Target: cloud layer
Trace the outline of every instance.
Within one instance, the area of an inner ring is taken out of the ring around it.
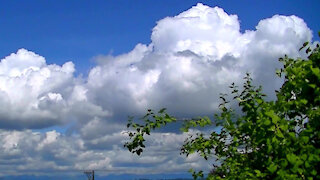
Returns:
[[[303,20],[295,16],[283,16],[277,15],[260,21],[254,30],[248,30],[243,33],[240,32],[240,25],[237,15],[229,15],[220,8],[198,4],[190,9],[174,17],[167,17],[158,21],[152,32],[150,45],[139,44],[130,52],[117,56],[106,55],[95,57],[97,65],[90,70],[88,77],[76,77],[73,62],[67,62],[63,65],[47,64],[45,58],[27,50],[21,49],[2,59],[0,63],[0,134],[0,156],[2,160],[0,164],[1,174],[17,174],[16,168],[23,173],[46,173],[51,170],[62,171],[88,169],[107,169],[115,173],[161,173],[171,171],[183,172],[191,167],[200,168],[208,168],[208,164],[199,160],[197,156],[186,159],[178,155],[179,147],[187,134],[171,133],[155,133],[151,138],[150,147],[140,159],[122,149],[125,138],[123,131],[128,115],[142,115],[147,108],[159,109],[166,106],[171,114],[181,117],[191,117],[199,115],[209,115],[217,110],[219,93],[227,91],[227,87],[233,82],[241,84],[245,72],[251,72],[256,83],[263,85],[265,92],[272,97],[274,90],[281,86],[281,80],[275,77],[274,70],[280,66],[277,59],[286,54],[293,57],[303,56],[297,51],[304,41],[312,41],[312,33]],[[37,133],[32,130],[64,125],[70,126],[66,134],[53,131]],[[141,167],[137,170],[127,167]]]

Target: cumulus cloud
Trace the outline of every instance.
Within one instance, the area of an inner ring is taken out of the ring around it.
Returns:
[[[219,93],[226,92],[229,85],[233,82],[240,84],[245,73],[250,71],[256,83],[264,86],[265,93],[272,97],[274,90],[281,86],[281,80],[275,77],[274,70],[280,67],[277,59],[286,54],[293,57],[302,56],[298,50],[303,43],[312,39],[312,32],[301,18],[294,16],[283,16],[277,15],[260,21],[254,30],[240,31],[240,25],[237,15],[230,15],[218,7],[209,7],[199,3],[190,9],[174,17],[167,17],[159,21],[152,31],[150,44],[137,44],[135,48],[128,53],[117,56],[96,56],[97,65],[90,70],[87,78],[74,77],[75,68],[71,61],[61,65],[48,65],[44,57],[23,49],[2,59],[0,65],[0,128],[5,130],[0,130],[0,157],[5,160],[0,162],[1,173],[14,174],[15,167],[26,172],[45,172],[51,169],[63,171],[89,168],[106,169],[116,173],[151,173],[161,173],[171,171],[184,172],[191,167],[209,169],[208,164],[199,160],[197,156],[186,158],[179,156],[179,147],[187,135],[172,132],[168,133],[157,132],[150,138],[149,148],[140,159],[122,148],[125,138],[123,131],[128,115],[142,115],[148,107],[155,109],[166,107],[173,116],[190,117],[201,115],[209,115],[216,111],[219,103]],[[31,130],[14,131],[9,129],[34,129],[63,124],[71,124],[66,134],[51,131],[44,133],[36,133]],[[140,167],[138,171],[127,167]]]
[[[77,85],[77,80],[73,74],[75,70],[73,62],[67,62],[61,66],[53,64],[47,65],[44,57],[21,48],[17,53],[13,53],[0,61],[0,100],[1,108],[0,113],[1,123],[0,128],[11,128],[15,129],[32,128],[41,128],[64,124],[73,114],[69,113],[79,109],[84,105],[81,104],[86,101],[85,95],[86,91],[81,85]],[[103,115],[102,109],[95,106],[87,102],[84,108],[91,110],[86,112],[93,112],[97,115]],[[71,108],[76,104],[77,108]]]
[[[148,45],[139,44],[129,53],[114,57],[108,56],[98,58],[99,64],[90,71],[88,79],[89,92],[93,93],[92,97],[96,104],[112,109],[116,117],[124,111],[130,114],[139,113],[149,107],[156,108],[166,107],[177,115],[190,116],[197,114],[210,114],[217,109],[219,93],[227,91],[227,87],[233,82],[240,84],[245,73],[250,72],[256,81],[264,86],[267,94],[272,96],[275,89],[280,88],[281,80],[275,78],[274,73],[275,69],[280,67],[277,59],[285,54],[296,57],[300,55],[297,49],[306,41],[310,41],[312,37],[311,32],[302,19],[295,16],[284,16],[276,15],[268,19],[261,20],[254,30],[248,30],[241,34],[238,17],[234,15],[228,15],[223,9],[216,7],[212,8],[198,3],[198,5],[174,17],[168,17],[158,21],[151,35],[152,43]]]
[[[73,83],[74,64],[72,62],[68,62],[61,66],[55,65],[47,65],[44,58],[34,53],[21,48],[17,53],[13,53],[0,61],[0,82],[1,110],[0,114],[1,120],[1,128],[10,128],[12,127],[23,128],[44,127],[62,123],[63,120],[61,115],[65,113],[66,100],[64,97],[68,94]]]
[[[213,61],[220,59],[227,53],[238,54],[242,47],[246,42],[241,39],[240,27],[237,15],[228,15],[223,9],[216,7],[212,8],[198,3],[198,5],[174,17],[168,17],[159,21],[156,27],[154,27],[151,37],[155,51],[164,52],[176,52],[188,50],[193,52],[201,56],[211,56]],[[235,41],[238,45],[233,45]]]

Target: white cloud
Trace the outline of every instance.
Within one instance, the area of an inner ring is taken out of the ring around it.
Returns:
[[[151,38],[154,45],[154,50],[162,52],[176,52],[189,50],[201,56],[210,56],[211,60],[220,60],[225,54],[230,53],[234,55],[240,53],[238,52],[246,41],[237,40],[242,36],[239,31],[240,27],[237,15],[228,15],[223,9],[216,7],[213,8],[200,4],[174,17],[168,17],[159,21],[153,31]],[[236,42],[237,46],[234,45]]]
[[[274,70],[281,65],[276,60],[285,54],[295,57],[302,55],[297,51],[303,42],[312,40],[311,31],[302,19],[295,16],[283,16],[277,15],[260,21],[254,30],[248,30],[241,34],[239,21],[237,15],[229,15],[222,9],[217,7],[213,8],[200,4],[174,17],[168,17],[158,21],[151,34],[152,42],[148,45],[138,44],[131,52],[117,56],[96,56],[97,65],[91,69],[87,78],[74,77],[75,68],[71,61],[61,65],[48,65],[43,57],[32,52],[21,49],[0,61],[0,128],[5,129],[0,131],[0,157],[5,160],[0,165],[1,173],[16,174],[15,169],[19,169],[25,172],[45,172],[51,170],[77,170],[87,168],[105,168],[116,173],[159,173],[177,171],[186,172],[190,167],[201,168],[209,168],[207,163],[199,160],[198,156],[192,156],[186,159],[179,155],[179,148],[186,136],[185,134],[159,132],[148,138],[149,146],[141,158],[136,157],[122,148],[125,138],[123,131],[128,115],[142,115],[148,107],[155,109],[166,107],[172,115],[183,117],[211,114],[217,110],[219,93],[225,93],[232,82],[241,83],[245,72],[251,72],[256,82],[264,87],[266,93],[272,96],[274,89],[281,87],[281,80],[275,78]],[[30,130],[16,131],[12,129],[44,128],[68,123],[72,125],[66,134],[56,132],[36,133]],[[127,168],[139,165],[139,170]]]
[[[34,53],[21,48],[17,53],[14,53],[0,61],[0,92],[1,98],[0,102],[2,106],[0,114],[2,128],[31,128],[44,127],[57,124],[61,124],[63,121],[62,116],[65,106],[65,101],[64,96],[68,94],[73,84],[73,78],[74,66],[72,62],[68,62],[61,66],[55,65],[46,65],[44,58]]]
[[[41,128],[65,124],[72,116],[77,115],[76,110],[82,107],[88,110],[81,110],[82,112],[93,112],[99,116],[109,114],[98,107],[88,102],[85,96],[86,90],[82,85],[78,85],[81,81],[75,78],[73,73],[75,71],[73,62],[67,62],[61,66],[53,64],[47,65],[44,57],[21,48],[17,53],[13,53],[0,61],[0,102],[1,106],[0,115],[1,123],[0,128],[18,129],[31,128]]]
[[[110,56],[101,56],[96,60],[100,63],[91,70],[88,79],[88,89],[96,104],[113,112],[115,116],[131,114],[140,114],[148,108],[157,108],[166,107],[177,115],[190,116],[205,114],[210,114],[217,109],[219,93],[227,91],[227,87],[233,82],[240,84],[246,72],[251,72],[254,79],[265,87],[266,93],[272,96],[275,89],[280,87],[282,81],[276,78],[273,71],[281,65],[276,59],[287,54],[295,57],[299,55],[298,48],[306,41],[311,40],[311,32],[302,19],[295,16],[284,16],[276,15],[268,19],[261,20],[254,31],[240,32],[239,20],[236,15],[229,15],[218,7],[213,8],[200,4],[174,17],[168,17],[160,20],[154,28],[151,36],[152,42],[148,46],[139,44],[129,53],[114,57]]]

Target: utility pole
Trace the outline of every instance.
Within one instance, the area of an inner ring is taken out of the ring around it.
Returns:
[[[94,170],[88,170],[84,171],[84,174],[86,174],[88,178],[88,180],[94,180]]]

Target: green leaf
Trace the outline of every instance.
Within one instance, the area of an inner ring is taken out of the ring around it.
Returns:
[[[310,165],[308,161],[305,161],[305,167],[308,168],[310,167]]]
[[[271,124],[271,121],[268,119],[267,118],[264,122],[264,126],[265,125],[267,126]]]
[[[272,173],[274,173],[277,169],[277,165],[273,163],[270,165],[269,165],[267,169]]]
[[[282,167],[286,167],[288,165],[288,161],[286,159],[282,159],[281,164]]]
[[[142,135],[139,135],[138,138],[140,141],[143,141],[144,139]]]
[[[300,51],[309,44],[309,42],[305,42],[301,48],[298,50]]]
[[[163,108],[159,110],[158,113],[160,113],[160,114],[165,112],[166,110],[166,108]]]
[[[304,155],[301,155],[301,159],[305,161],[307,159],[307,155],[306,154],[302,154]]]
[[[299,101],[301,102],[301,103],[305,105],[309,102],[305,99],[303,99]]]
[[[290,132],[288,133],[290,137],[295,139],[296,137],[295,133],[294,132]]]
[[[305,52],[308,54],[308,53],[312,51],[310,47],[308,47]]]
[[[267,111],[265,114],[270,117],[271,117],[273,123],[277,123],[280,119],[275,113],[272,109],[271,111]]]
[[[308,143],[309,139],[309,137],[307,136],[301,136],[301,138],[302,142],[307,143]]]
[[[276,69],[276,75],[280,77],[281,77],[281,70],[280,69]]]
[[[286,155],[287,159],[291,164],[295,164],[297,159],[296,155],[295,155],[291,153],[292,154],[288,154]]]
[[[181,130],[180,131],[184,132],[188,132],[189,128],[183,127],[179,129]]]
[[[260,170],[254,170],[254,172],[255,172],[257,177],[263,177],[263,175]],[[254,177],[253,175],[252,177]]]

